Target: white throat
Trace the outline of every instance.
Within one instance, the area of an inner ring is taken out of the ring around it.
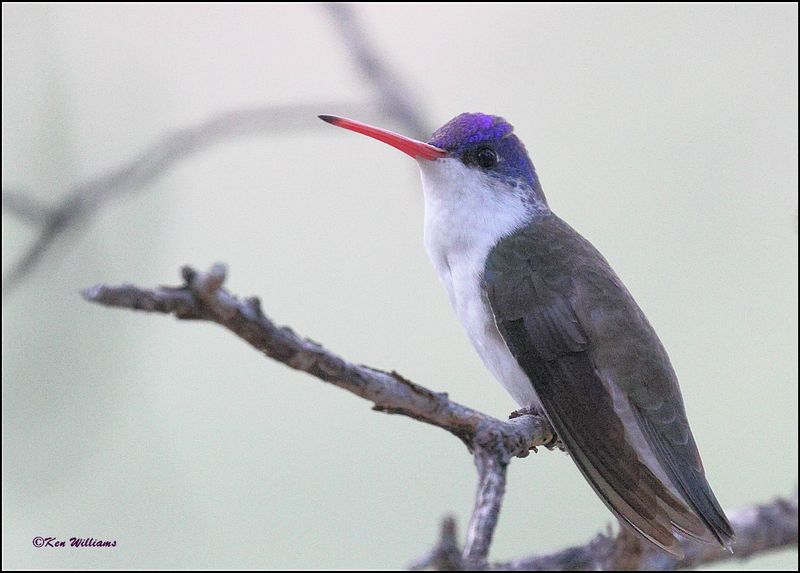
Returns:
[[[481,285],[481,280],[487,255],[500,239],[521,228],[535,216],[548,210],[546,205],[532,200],[523,190],[510,188],[500,180],[468,167],[457,159],[446,158],[433,161],[419,160],[425,199],[424,243],[429,256],[447,292],[451,304],[467,332],[473,345],[487,367],[521,406],[538,405],[538,400],[530,382],[509,351],[497,329]]]

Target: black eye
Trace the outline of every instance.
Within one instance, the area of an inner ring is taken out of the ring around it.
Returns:
[[[485,147],[478,150],[476,154],[476,160],[479,166],[485,169],[493,168],[498,162],[498,157],[496,153],[492,148]]]

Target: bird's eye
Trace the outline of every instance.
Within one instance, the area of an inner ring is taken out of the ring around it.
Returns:
[[[485,169],[493,168],[498,162],[498,157],[496,153],[492,148],[485,147],[478,150],[476,154],[476,160],[479,166]]]

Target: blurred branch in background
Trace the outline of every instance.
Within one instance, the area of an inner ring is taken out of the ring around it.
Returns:
[[[326,350],[316,342],[300,337],[287,327],[279,327],[263,314],[258,298],[238,299],[222,287],[227,274],[224,265],[216,264],[207,273],[183,268],[183,286],[145,289],[130,285],[116,286],[98,285],[85,290],[82,295],[89,301],[108,306],[171,314],[178,318],[211,321],[223,326],[268,356],[292,368],[303,371],[373,402],[375,410],[407,416],[447,430],[461,439],[473,454],[479,478],[476,500],[463,550],[459,551],[453,519],[444,520],[440,543],[413,567],[446,570],[482,569],[487,570],[670,570],[724,560],[745,558],[764,551],[796,546],[798,541],[798,510],[796,493],[792,498],[731,513],[731,522],[738,538],[733,555],[714,545],[684,543],[685,560],[677,561],[643,542],[624,528],[616,536],[600,535],[585,546],[571,548],[552,555],[531,557],[505,563],[489,564],[487,558],[505,492],[507,466],[513,457],[523,457],[538,446],[556,446],[552,430],[544,417],[539,415],[524,415],[505,422],[449,400],[446,394],[434,392],[407,380],[395,372],[387,372],[352,363]]]
[[[2,196],[3,209],[40,228],[39,235],[31,246],[3,277],[2,290],[4,296],[23,281],[39,263],[44,255],[66,231],[75,228],[94,215],[111,199],[141,190],[180,161],[202,149],[224,140],[248,135],[271,134],[311,126],[321,104],[288,106],[269,106],[238,110],[218,115],[197,125],[176,130],[137,156],[109,172],[72,187],[54,207],[41,204],[22,192],[3,189]],[[374,105],[337,104],[330,107],[338,109],[343,107],[356,113],[371,116]]]
[[[342,3],[329,3],[325,5],[331,15],[350,54],[355,60],[361,70],[363,76],[376,91],[376,99],[381,105],[381,111],[388,117],[403,125],[410,135],[424,140],[431,133],[421,111],[424,107],[413,97],[413,93],[388,66],[385,59],[378,54],[350,6]]]
[[[284,131],[316,126],[316,117],[320,110],[334,110],[338,113],[357,116],[369,121],[385,118],[394,121],[415,134],[423,133],[425,129],[419,105],[412,101],[402,83],[377,52],[359,23],[350,5],[338,4],[326,5],[326,10],[340,34],[349,54],[375,92],[374,99],[364,104],[319,102],[313,104],[282,106],[264,106],[219,114],[194,126],[173,131],[151,147],[113,170],[71,187],[55,205],[46,205],[31,198],[23,190],[2,188],[2,206],[4,210],[39,228],[39,234],[32,244],[11,267],[2,279],[2,295],[5,296],[28,277],[45,255],[67,231],[76,228],[96,213],[111,199],[140,190],[165,173],[178,162],[197,151],[226,139],[250,135],[271,135]]]

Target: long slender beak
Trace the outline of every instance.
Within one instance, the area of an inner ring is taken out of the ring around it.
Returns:
[[[446,151],[432,145],[397,134],[393,132],[359,122],[354,120],[328,115],[320,115],[319,118],[333,125],[347,129],[373,138],[388,144],[416,159],[420,158],[432,161],[447,155]]]

